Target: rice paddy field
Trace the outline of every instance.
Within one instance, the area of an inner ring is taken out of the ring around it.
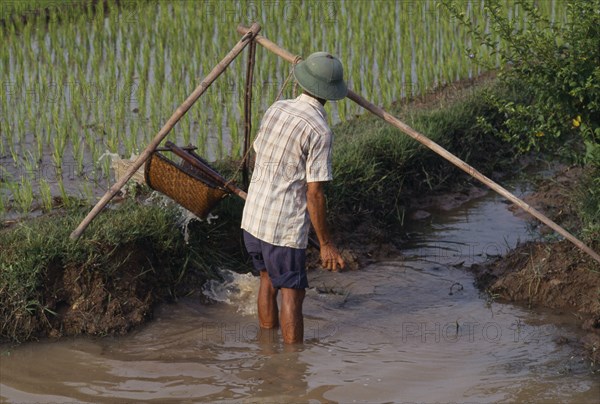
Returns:
[[[84,199],[93,202],[112,184],[111,157],[127,157],[140,152],[211,69],[240,40],[235,28],[240,23],[260,22],[262,34],[293,53],[305,56],[320,49],[335,53],[344,63],[348,86],[376,104],[386,107],[405,97],[422,94],[441,85],[477,75],[500,62],[494,48],[482,48],[438,0],[400,1],[216,1],[2,1],[0,19],[0,83],[0,217],[50,210],[58,203]],[[207,159],[240,158],[243,139],[243,100],[247,52],[243,53],[198,101],[167,137],[178,144],[194,143]],[[259,46],[256,53],[253,114],[253,124],[256,129],[262,113],[276,98],[290,72],[290,65]],[[348,120],[364,112],[349,100],[326,104],[332,124]],[[485,0],[458,1],[466,16],[481,26],[489,26]],[[534,1],[542,13],[555,23],[565,23],[566,11],[560,0]],[[502,0],[503,9],[519,27],[528,24],[518,2]],[[295,88],[290,84],[284,88],[283,97],[293,97]],[[486,63],[487,68],[475,63],[474,58]]]

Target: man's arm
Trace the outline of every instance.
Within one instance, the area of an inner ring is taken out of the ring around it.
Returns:
[[[327,226],[326,215],[326,208],[322,182],[309,182],[307,185],[307,207],[312,224],[319,240],[322,264],[325,269],[335,271],[339,268],[344,268],[345,263],[339,252],[333,243]]]

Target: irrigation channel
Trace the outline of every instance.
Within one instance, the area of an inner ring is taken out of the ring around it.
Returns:
[[[293,350],[258,330],[254,306],[257,282],[251,275],[238,275],[223,269],[226,281],[207,285],[205,292],[217,302],[206,306],[196,298],[159,308],[154,322],[122,338],[77,338],[26,344],[15,348],[2,347],[0,401],[9,403],[80,402],[90,403],[139,402],[280,402],[422,402],[536,402],[597,403],[600,396],[600,381],[572,345],[560,342],[574,339],[579,331],[573,324],[571,315],[528,309],[491,300],[474,288],[472,275],[463,268],[514,247],[517,242],[533,237],[525,222],[514,216],[500,198],[490,193],[451,211],[434,213],[428,220],[408,224],[411,237],[401,256],[352,271],[333,273],[317,270],[309,272],[310,285],[305,304],[305,345]]]

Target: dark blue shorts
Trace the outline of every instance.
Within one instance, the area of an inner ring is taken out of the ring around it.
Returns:
[[[277,246],[263,241],[243,230],[244,241],[248,252],[252,259],[255,270],[258,271],[266,270],[268,273],[274,288],[280,288],[303,289],[308,288],[308,283],[306,271],[306,250],[287,247]]]

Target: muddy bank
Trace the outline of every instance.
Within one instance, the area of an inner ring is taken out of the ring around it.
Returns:
[[[198,289],[210,277],[214,261],[229,265],[232,260],[219,251],[214,241],[222,237],[221,232],[202,223],[191,224],[187,230],[192,242],[188,242],[179,225],[177,210],[127,200],[118,208],[111,208],[92,223],[85,237],[75,242],[69,239],[69,233],[84,215],[85,210],[57,212],[26,221],[14,222],[0,232],[0,340],[21,342],[36,338],[78,335],[122,335],[152,318],[154,309],[159,304],[173,301]]]
[[[111,259],[119,255],[122,261],[119,270],[111,274],[82,265],[64,264],[58,261],[45,268],[39,275],[40,286],[36,292],[12,291],[1,296],[3,306],[1,310],[1,340],[23,341],[47,336],[56,337],[82,334],[99,335],[123,334],[151,318],[153,305],[158,301],[164,300],[168,295],[161,283],[152,273],[152,260],[147,259],[142,246],[130,245],[114,249],[110,254]],[[26,296],[29,302],[24,301],[20,296]],[[3,293],[7,286],[3,283]]]
[[[37,319],[42,322],[35,327],[39,333],[54,337],[83,334],[94,335],[124,334],[152,317],[153,306],[158,302],[171,300],[165,278],[153,268],[165,266],[153,253],[151,245],[135,244],[117,246],[111,253],[111,259],[120,262],[120,269],[112,274],[92,270],[83,266],[69,265],[63,268],[57,265],[48,268],[43,279],[47,289],[45,300],[45,309]]]
[[[571,313],[579,319],[581,327],[588,332],[582,342],[588,351],[591,359],[596,363],[600,362],[600,265],[568,241],[542,241],[524,243],[505,256],[483,265],[473,265],[471,268],[476,278],[477,285],[496,299],[521,303],[536,307],[543,307]],[[540,181],[536,191],[525,198],[528,203],[546,214],[562,226],[572,231],[580,226],[573,199],[584,173],[581,168],[564,167],[554,177]],[[538,231],[548,237],[553,237],[550,229],[543,226]],[[590,245],[596,251],[600,250],[600,241]],[[525,215],[525,212],[515,210],[515,214]]]

